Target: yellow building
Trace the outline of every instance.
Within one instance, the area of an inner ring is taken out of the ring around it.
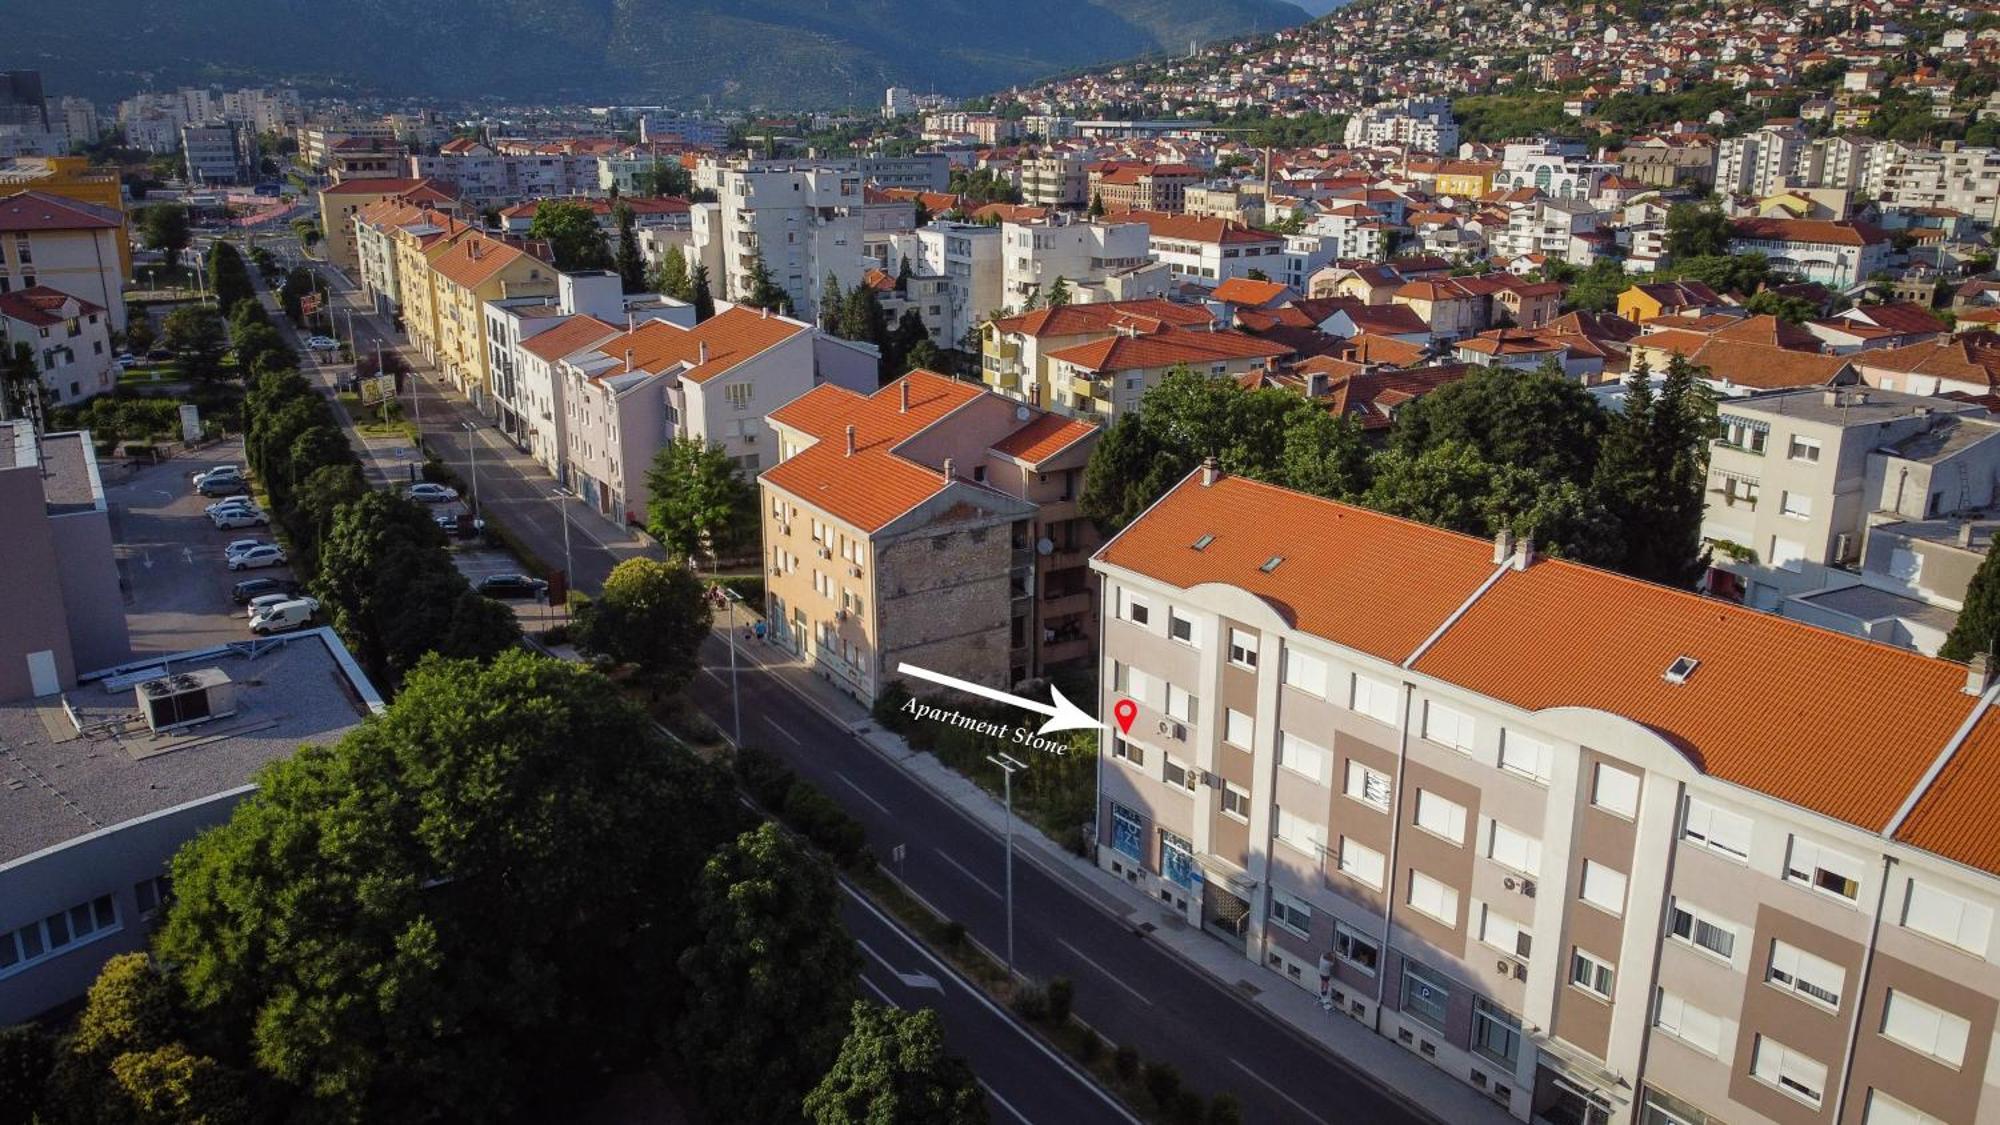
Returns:
[[[434,362],[460,392],[479,404],[487,391],[489,371],[488,355],[484,335],[484,301],[521,297],[552,297],[558,294],[558,273],[553,265],[503,241],[475,232],[455,241],[430,255],[431,297],[436,328]]]
[[[1719,297],[1701,281],[1675,281],[1634,284],[1619,295],[1616,312],[1623,318],[1638,325],[1653,317],[1695,312],[1721,303]]]
[[[120,261],[122,279],[132,277],[129,231],[122,185],[116,171],[91,168],[88,158],[79,156],[25,157],[0,159],[0,197],[18,190],[30,190],[91,204],[119,213],[121,223],[116,240]]]
[[[1493,177],[1500,166],[1491,162],[1469,161],[1443,161],[1440,165],[1435,178],[1433,193],[1439,196],[1450,196],[1467,199],[1478,199],[1492,190]]]

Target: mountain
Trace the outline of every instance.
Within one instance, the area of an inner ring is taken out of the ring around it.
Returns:
[[[0,66],[40,68],[51,92],[111,99],[139,89],[193,82],[256,82],[290,78],[316,86],[352,85],[373,93],[444,98],[805,108],[877,103],[886,85],[960,95],[986,92],[1068,69],[1155,51],[1185,52],[1190,42],[1301,24],[1308,14],[1289,0],[945,0],[467,0],[433,9],[394,0],[81,0],[76,4],[21,4],[6,20],[9,38]]]

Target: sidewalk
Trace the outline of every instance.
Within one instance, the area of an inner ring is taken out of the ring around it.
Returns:
[[[1474,1089],[1343,1014],[1321,1009],[1317,996],[1260,967],[1213,938],[1188,926],[1182,914],[1164,908],[1131,886],[1055,843],[1017,817],[1012,831],[1020,855],[1070,886],[1089,902],[1126,923],[1137,933],[1213,977],[1237,998],[1263,1011],[1289,1030],[1346,1062],[1416,1109],[1451,1125],[1513,1122],[1512,1116]],[[998,837],[1006,831],[1006,813],[1000,801],[926,752],[914,751],[901,737],[879,725],[859,702],[845,695],[797,659],[770,644],[743,640],[741,630],[755,615],[738,617],[737,657],[771,675],[833,721],[844,727]],[[715,630],[727,641],[726,626],[718,622]]]

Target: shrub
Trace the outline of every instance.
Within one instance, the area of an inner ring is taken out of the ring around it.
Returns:
[[[1084,1028],[1078,1043],[1078,1053],[1084,1063],[1093,1064],[1102,1056],[1105,1044],[1101,1036],[1093,1029]]]
[[[901,710],[913,697],[912,692],[900,681],[893,681],[878,693],[872,710],[875,721],[892,730],[903,731],[908,721]]]
[[[1051,1022],[1059,1026],[1067,1022],[1071,1013],[1073,1001],[1073,983],[1070,978],[1058,976],[1052,979],[1047,986],[1048,1017]]]
[[[945,923],[942,934],[942,939],[948,947],[957,948],[963,946],[966,940],[967,933],[965,925],[961,922],[956,920],[950,920]]]
[[[723,577],[717,581],[719,585],[735,593],[742,598],[747,608],[761,613],[765,605],[765,591],[764,578],[760,575]]]
[[[1181,1077],[1177,1068],[1170,1063],[1147,1063],[1143,1069],[1143,1085],[1156,1107],[1163,1111],[1172,1110],[1181,1091]]]
[[[785,794],[781,816],[784,821],[833,858],[840,866],[851,869],[861,865],[866,839],[862,826],[834,801],[809,782],[796,778]]]
[[[1139,1072],[1140,1066],[1138,1052],[1128,1044],[1118,1046],[1113,1055],[1113,1068],[1116,1075],[1122,1080],[1130,1082]]]
[[[732,759],[732,767],[738,783],[757,803],[775,814],[783,812],[788,793],[797,779],[796,774],[773,753],[759,746],[746,745],[736,750]]]
[[[1174,1099],[1171,1116],[1178,1125],[1203,1125],[1207,1103],[1198,1092],[1190,1089],[1182,1088]]]
[[[1228,1093],[1216,1094],[1209,1104],[1207,1115],[1207,1125],[1242,1125],[1243,1118],[1240,1101],[1233,1095]]]
[[[1032,1022],[1040,1022],[1047,1017],[1049,1010],[1048,995],[1042,987],[1025,982],[1016,990],[1013,1000],[1013,1006],[1019,1015]]]

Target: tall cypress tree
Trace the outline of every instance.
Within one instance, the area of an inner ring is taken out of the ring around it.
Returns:
[[[1993,653],[2000,640],[2000,550],[1990,550],[1970,581],[1963,607],[1951,632],[1938,654],[1947,659],[1965,661],[1980,653]]]
[[[618,231],[618,242],[614,257],[614,264],[620,276],[623,293],[643,293],[645,285],[645,266],[637,238],[635,217],[630,204],[620,198],[613,207]]]
[[[693,271],[691,283],[691,302],[694,306],[697,323],[704,322],[714,316],[716,311],[714,298],[711,290],[708,272],[705,265],[697,264]]]

